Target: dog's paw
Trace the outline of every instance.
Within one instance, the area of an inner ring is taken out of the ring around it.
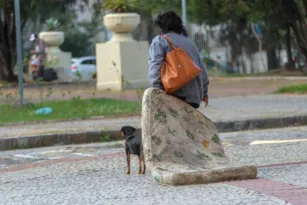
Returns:
[[[144,166],[142,170],[142,173],[140,174],[144,175],[146,170],[146,166]]]
[[[130,174],[130,170],[126,170],[125,174],[126,173],[128,176]]]
[[[145,170],[139,170],[138,174],[142,175],[145,174]]]

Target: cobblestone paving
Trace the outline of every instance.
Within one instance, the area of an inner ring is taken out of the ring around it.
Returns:
[[[128,203],[139,204],[217,204],[215,205],[223,204],[227,205],[230,204],[286,204],[284,201],[273,197],[236,187],[222,184],[205,185],[178,187],[167,187],[156,184],[148,174],[144,176],[137,176],[135,165],[131,176],[124,175],[124,158],[119,159],[109,159],[101,161],[92,161],[69,164],[56,164],[46,167],[35,168],[30,170],[24,170],[13,173],[6,173],[1,176],[1,184],[4,184],[0,191],[0,198],[2,198],[5,205],[16,204],[33,205],[40,204],[124,204]]]
[[[307,179],[306,175],[307,165],[307,161],[305,164],[295,165],[288,165],[280,167],[265,168],[261,168],[260,170],[259,177],[267,178],[273,180],[291,184],[302,187],[306,187],[307,189]]]
[[[221,134],[222,141],[224,141],[226,154],[231,158],[233,165],[246,164],[244,165],[253,164],[259,165],[276,164],[294,162],[303,161],[307,161],[307,127],[290,127],[292,128],[278,129],[274,129],[257,131],[249,132],[238,132]]]
[[[307,108],[306,104],[307,100],[307,96],[285,96],[265,95],[263,96],[258,96],[236,97],[212,99],[210,102],[210,106],[206,108],[202,105],[200,111],[214,121],[244,120],[249,119],[273,117],[295,116],[302,115],[307,115]],[[0,138],[9,137],[28,136],[41,134],[54,133],[76,132],[80,132],[98,130],[102,131],[109,130],[119,130],[121,126],[129,124],[136,127],[140,127],[140,117],[136,116],[137,117],[130,117],[111,119],[102,119],[82,120],[76,121],[56,122],[40,124],[22,125],[0,127]]]
[[[126,165],[122,141],[109,143],[63,146],[24,150],[15,150],[0,152],[0,160],[6,160],[0,168],[0,204],[8,205],[65,204],[108,204],[149,204],[190,204],[235,205],[248,204],[252,205],[289,204],[285,201],[262,193],[221,183],[217,184],[174,187],[163,186],[156,184],[148,173],[144,176],[137,176],[137,157],[132,157],[132,175],[128,176],[124,174]],[[225,146],[226,153],[234,165],[250,164],[263,165],[307,161],[306,147],[307,143],[307,127],[290,128],[256,131],[250,132],[222,133],[221,137]],[[299,165],[289,165],[274,167],[259,168],[259,177],[294,184],[298,186],[307,187],[306,164]],[[15,166],[22,166],[18,171],[12,171]],[[63,158],[65,161],[55,161]],[[79,158],[84,160],[72,161]],[[41,166],[35,166],[44,162]]]

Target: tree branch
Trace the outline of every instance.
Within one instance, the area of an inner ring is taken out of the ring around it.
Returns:
[[[263,59],[262,52],[263,48],[262,47],[262,43],[261,39],[257,34],[255,30],[254,23],[249,24],[251,25],[251,29],[253,34],[254,35],[258,42],[258,49],[260,56],[262,64],[264,69],[266,68],[265,63]]]

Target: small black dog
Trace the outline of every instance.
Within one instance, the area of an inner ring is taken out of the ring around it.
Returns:
[[[126,174],[130,174],[130,155],[133,154],[138,156],[139,162],[139,174],[145,174],[146,167],[145,164],[143,150],[142,144],[142,140],[140,135],[135,135],[135,133],[133,133],[137,130],[133,127],[129,126],[125,126],[121,128],[121,133],[124,138],[125,136],[125,149],[127,161],[128,169],[127,168]]]

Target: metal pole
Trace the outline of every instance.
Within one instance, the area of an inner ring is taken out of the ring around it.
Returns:
[[[23,105],[24,97],[24,93],[23,76],[22,57],[22,50],[21,39],[21,35],[20,16],[20,0],[14,0],[15,12],[16,31],[16,36],[17,54],[17,61],[19,74],[18,77],[19,96],[19,101],[20,105]]]
[[[186,4],[186,0],[182,0],[182,14],[183,24],[186,28],[187,26],[187,17]]]

